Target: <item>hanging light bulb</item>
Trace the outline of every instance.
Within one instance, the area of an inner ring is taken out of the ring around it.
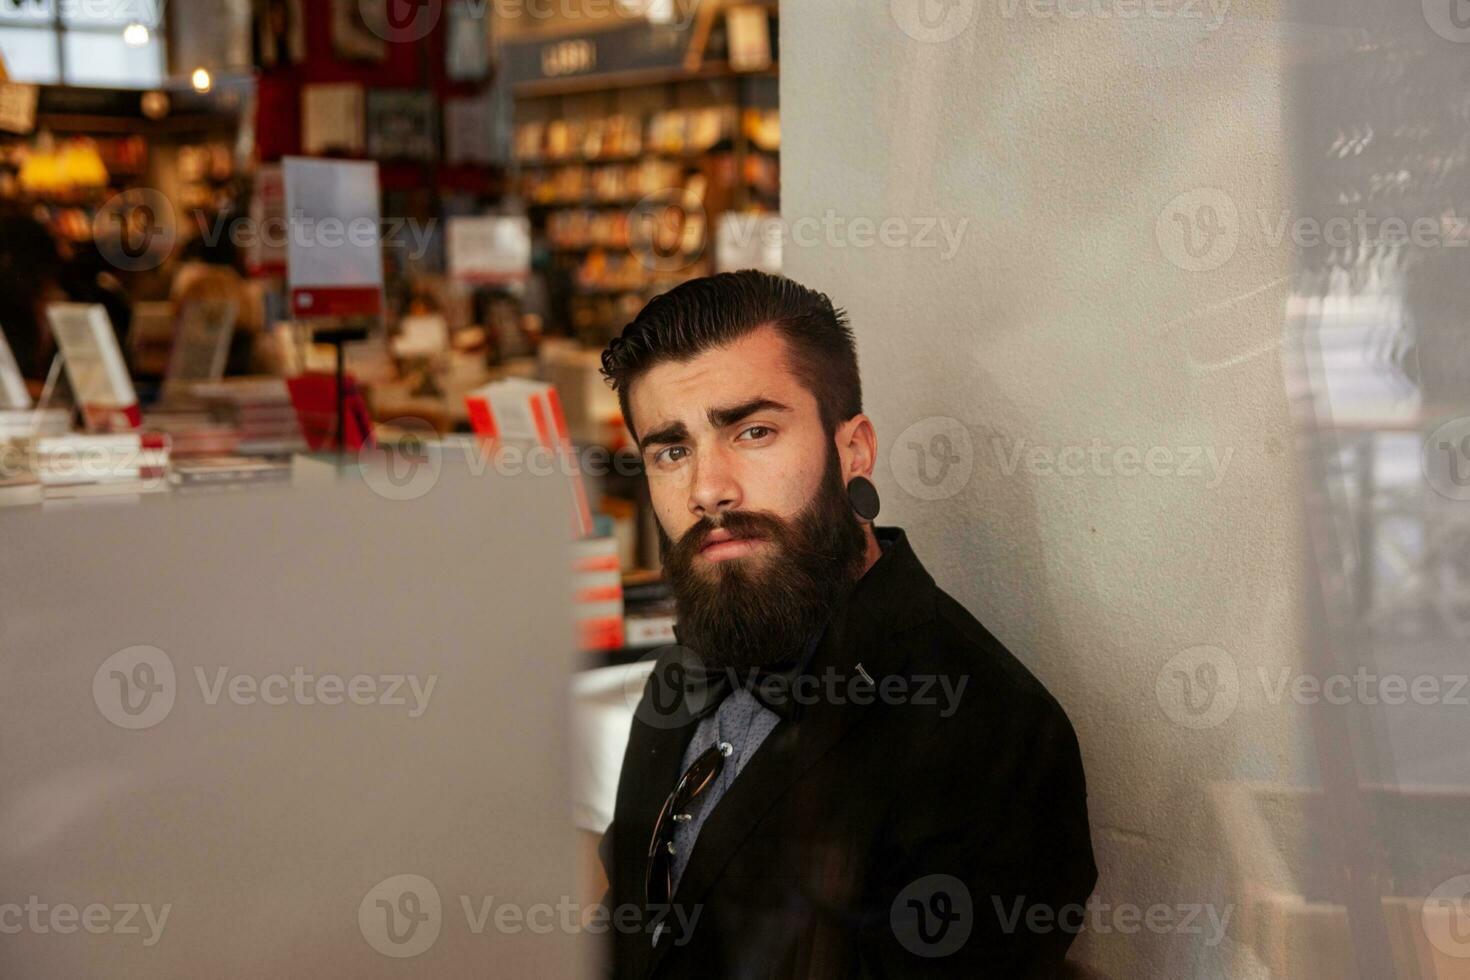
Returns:
[[[191,82],[195,90],[201,94],[207,93],[212,89],[213,81],[211,74],[207,69],[201,66],[195,69],[191,77]]]
[[[151,33],[148,27],[140,22],[132,22],[125,27],[122,34],[124,42],[130,47],[139,48],[147,46],[151,38]]]

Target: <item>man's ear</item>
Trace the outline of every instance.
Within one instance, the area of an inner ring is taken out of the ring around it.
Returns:
[[[864,414],[859,414],[837,426],[835,439],[841,463],[842,477],[844,484],[856,476],[871,477],[876,464],[877,450],[876,432],[869,417]]]

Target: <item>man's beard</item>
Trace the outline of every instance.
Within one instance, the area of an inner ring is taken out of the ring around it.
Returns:
[[[680,644],[692,650],[709,669],[746,668],[794,661],[864,569],[867,535],[851,507],[841,473],[839,456],[834,445],[830,450],[824,477],[812,501],[790,522],[764,511],[734,511],[700,519],[676,543],[659,527],[660,551],[675,602]],[[764,540],[756,553],[715,562],[696,557],[707,534],[720,527],[737,537],[758,536]]]

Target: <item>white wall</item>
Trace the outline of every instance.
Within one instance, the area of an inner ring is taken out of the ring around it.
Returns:
[[[1168,661],[1198,644],[1223,648],[1242,672],[1294,662],[1300,648],[1298,487],[1278,349],[1289,252],[1261,232],[1286,208],[1290,177],[1283,137],[1283,56],[1272,5],[1235,1],[1221,23],[1206,3],[1140,2],[1132,19],[1097,15],[1129,4],[1078,0],[1067,17],[1045,2],[994,0],[824,0],[782,4],[783,194],[787,274],[827,292],[850,312],[859,338],[868,412],[878,426],[883,523],[903,524],[935,577],[1032,668],[1067,708],[1083,743],[1102,902],[1232,905],[1227,856],[1205,794],[1211,780],[1284,777],[1294,762],[1282,724],[1255,700],[1243,698],[1227,721],[1198,731],[1170,720],[1180,707],[1155,685]],[[1074,950],[1093,969],[1112,977],[1249,976],[1256,972],[1233,939],[1209,946],[1206,934],[1088,934]],[[1213,202],[1199,188],[1223,189],[1239,210],[1233,254],[1216,269],[1190,271],[1227,255],[1228,237],[1196,262],[1182,247],[1173,213]],[[813,229],[831,210],[843,218],[899,219],[917,235],[925,218],[968,222],[957,248],[864,244],[870,231]],[[1223,481],[1203,475],[1117,475],[1117,447],[1156,448],[1156,468],[1185,466],[1198,447],[1224,463]],[[912,444],[943,449],[932,436],[948,435],[955,467],[935,489],[924,485]],[[965,25],[948,41],[913,18],[920,4]],[[1010,466],[1015,446],[1068,454],[1069,476],[1026,455]]]

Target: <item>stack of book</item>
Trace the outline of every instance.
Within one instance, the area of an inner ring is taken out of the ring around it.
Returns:
[[[579,648],[584,652],[618,650],[624,645],[624,603],[617,542],[613,537],[588,537],[574,543],[575,615]]]
[[[193,385],[193,393],[207,403],[216,417],[238,430],[238,441],[234,451],[246,455],[281,455],[304,451],[307,447],[304,441],[286,381],[279,378],[241,378]]]
[[[587,492],[556,386],[549,383],[519,378],[509,378],[490,383],[470,392],[465,399],[467,412],[472,428],[479,437],[495,446],[513,444],[538,450],[549,457],[525,468],[531,472],[544,471],[569,481],[572,497],[572,526],[575,537],[585,537],[593,533],[594,525]]]
[[[171,440],[171,459],[175,462],[186,458],[230,456],[236,452],[240,439],[240,429],[233,425],[217,421],[206,412],[160,412],[144,415],[145,430],[167,433]]]
[[[34,475],[41,485],[46,500],[102,496],[133,495],[166,491],[170,448],[169,437],[163,433],[140,433],[101,435],[72,435],[40,438],[36,444]]]
[[[628,648],[643,648],[674,644],[675,605],[672,592],[667,582],[658,571],[629,572],[623,579],[624,623],[624,646]]]
[[[0,443],[12,440],[26,440],[41,436],[63,435],[71,430],[71,409],[22,409],[0,410]]]
[[[178,493],[185,494],[208,493],[256,488],[264,486],[289,484],[292,472],[291,463],[285,460],[260,457],[221,456],[217,457],[197,457],[174,462],[168,479]]]

